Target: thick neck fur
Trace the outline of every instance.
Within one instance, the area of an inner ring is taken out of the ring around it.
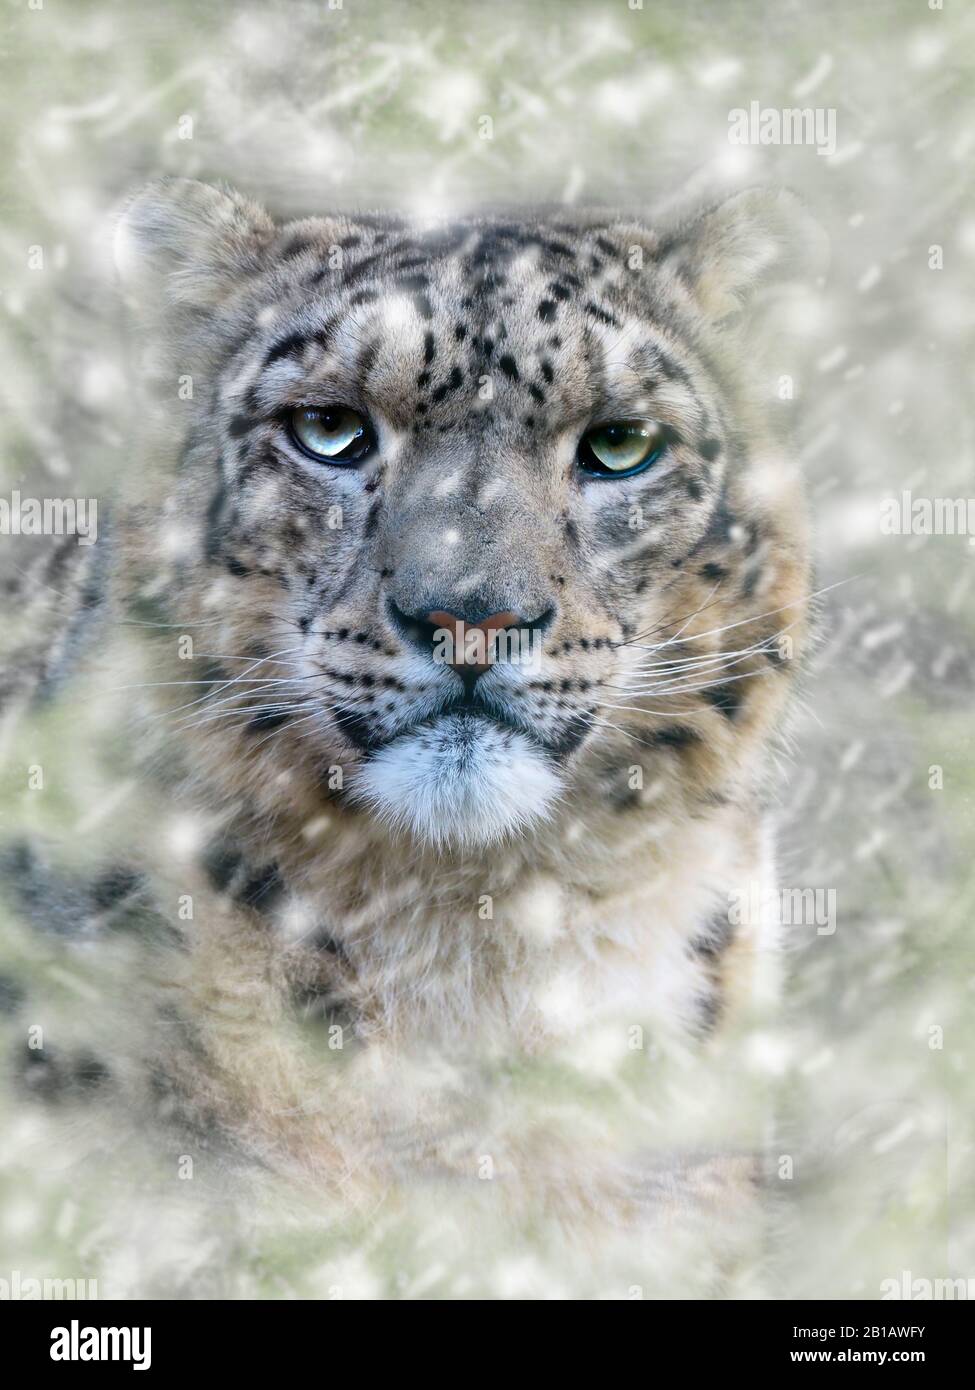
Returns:
[[[292,769],[286,803],[265,786],[263,807],[257,785],[247,813],[221,832],[245,866],[219,892],[234,901],[243,930],[254,929],[266,939],[286,990],[339,1012],[360,1036],[418,1045],[476,1044],[480,1048],[536,1048],[602,1022],[649,1024],[661,1039],[688,1042],[706,1035],[724,1014],[762,986],[754,971],[758,927],[739,928],[732,946],[727,922],[731,897],[770,879],[770,856],[753,804],[761,769],[757,750],[736,768],[738,798],[699,794],[676,756],[661,758],[655,778],[622,804],[592,795],[607,775],[604,749],[599,760],[582,758],[572,787],[551,823],[530,835],[477,850],[437,850],[388,832],[368,816],[338,804],[308,815],[301,768]],[[228,792],[226,764],[211,795]],[[206,931],[198,912],[194,932]]]

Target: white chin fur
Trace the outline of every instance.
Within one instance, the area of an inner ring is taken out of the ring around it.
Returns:
[[[357,773],[353,795],[387,825],[439,846],[474,846],[488,844],[522,832],[549,815],[562,790],[563,782],[545,756],[527,737],[472,715],[447,715],[434,724],[402,735],[370,757]]]

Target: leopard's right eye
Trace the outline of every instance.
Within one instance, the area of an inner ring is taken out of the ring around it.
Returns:
[[[375,446],[375,435],[368,421],[356,411],[344,406],[325,407],[300,407],[292,411],[289,418],[289,429],[294,442],[304,453],[318,461],[341,465],[359,462]]]

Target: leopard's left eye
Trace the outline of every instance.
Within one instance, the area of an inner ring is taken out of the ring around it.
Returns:
[[[656,462],[666,446],[665,429],[657,422],[637,422],[619,421],[592,427],[581,439],[578,452],[578,464],[585,473],[602,478],[621,478],[633,476],[646,470]]]
[[[319,461],[337,464],[346,464],[359,461],[370,451],[376,440],[369,422],[357,412],[345,406],[324,408],[300,407],[292,411],[289,418],[289,425],[292,438],[303,452]]]

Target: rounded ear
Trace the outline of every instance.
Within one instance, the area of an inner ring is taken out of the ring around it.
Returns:
[[[676,225],[662,235],[657,252],[662,263],[671,268],[708,316],[720,321],[741,310],[755,294],[769,286],[792,280],[812,279],[825,273],[828,262],[828,242],[824,231],[809,214],[801,200],[789,190],[746,189]]]
[[[219,301],[239,277],[262,269],[264,251],[274,232],[274,224],[263,208],[241,195],[190,179],[170,178],[151,183],[131,198],[117,225],[115,239],[115,263],[124,288],[137,302],[153,301],[161,308],[166,305],[212,305]]]

